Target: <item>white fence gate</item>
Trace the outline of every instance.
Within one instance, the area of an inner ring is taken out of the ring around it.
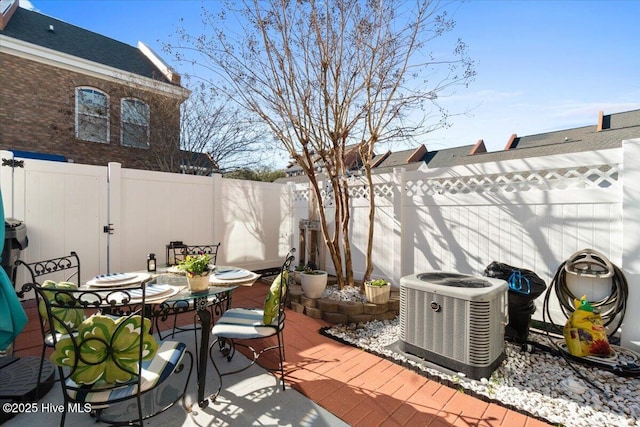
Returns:
[[[0,170],[0,181],[6,217],[13,217],[25,222],[29,244],[27,249],[21,253],[21,260],[42,260],[60,256],[76,251],[81,257],[81,269],[84,277],[95,272],[106,271],[106,258],[107,236],[102,231],[102,227],[107,224],[108,203],[107,198],[107,175],[104,167],[24,159],[22,167],[13,167],[3,166]],[[12,158],[12,153],[3,151],[1,155],[3,160]],[[17,280],[23,279],[22,274]]]

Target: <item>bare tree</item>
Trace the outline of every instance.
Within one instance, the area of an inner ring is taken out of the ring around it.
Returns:
[[[181,132],[180,137],[182,150],[194,153],[204,153],[218,169],[214,172],[224,173],[258,166],[262,166],[253,154],[263,146],[264,132],[259,132],[264,125],[249,116],[245,110],[241,109],[233,102],[221,102],[226,100],[226,96],[219,96],[207,90],[204,85],[200,85],[192,91],[191,97],[183,104],[181,111]]]
[[[129,140],[153,145],[155,149],[149,155],[147,163],[162,171],[178,172],[199,175],[209,175],[213,173],[223,173],[249,167],[255,164],[255,158],[251,155],[264,138],[256,130],[259,126],[247,119],[247,114],[234,104],[221,102],[223,98],[215,96],[200,85],[191,91],[190,97],[181,104],[169,98],[163,98],[150,94],[145,97],[152,100],[152,113],[153,140],[149,140],[146,128],[135,123],[144,123],[149,112],[142,108],[129,108],[126,113],[122,112],[123,120],[132,124],[127,127]]]
[[[177,58],[201,65],[216,76],[212,83],[242,107],[258,116],[268,127],[308,177],[315,200],[323,201],[323,190],[318,183],[327,181],[336,202],[327,210],[322,202],[318,207],[323,237],[335,269],[340,287],[354,283],[349,232],[351,208],[348,177],[352,164],[345,155],[349,147],[357,145],[368,185],[370,202],[367,262],[364,279],[369,278],[373,269],[372,252],[375,204],[371,170],[376,144],[402,141],[446,124],[447,112],[438,105],[438,98],[448,94],[453,85],[467,84],[474,76],[473,62],[466,57],[466,46],[461,40],[454,41],[450,53],[442,56],[431,52],[429,43],[453,28],[453,22],[448,18],[447,5],[438,1],[374,0],[264,0],[246,0],[240,4],[231,1],[218,15],[204,12],[203,19],[210,31],[194,36],[179,30],[180,44],[167,47]],[[334,229],[329,227],[328,215],[333,215]],[[202,55],[193,60],[193,52]]]

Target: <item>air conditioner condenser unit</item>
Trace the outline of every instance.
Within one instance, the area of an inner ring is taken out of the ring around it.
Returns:
[[[400,281],[400,347],[402,351],[415,355],[456,372],[461,372],[471,378],[477,379],[490,376],[504,358],[504,336],[505,326],[508,322],[508,285],[505,280],[447,272],[435,271],[402,277]]]

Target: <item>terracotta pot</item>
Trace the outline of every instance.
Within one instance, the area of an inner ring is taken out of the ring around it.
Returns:
[[[391,286],[388,282],[385,286],[373,286],[365,282],[365,294],[368,302],[376,304],[384,304],[388,302],[390,295]]]
[[[207,272],[202,275],[189,277],[191,276],[188,273],[187,276],[188,284],[189,288],[192,293],[200,293],[208,291],[210,274],[211,273]]]
[[[326,271],[316,270],[310,273],[301,272],[300,276],[301,278],[301,284],[304,294],[309,298],[320,298],[325,289],[327,284],[327,280],[328,276]]]

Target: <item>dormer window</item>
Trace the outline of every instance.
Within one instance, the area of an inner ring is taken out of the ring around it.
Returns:
[[[141,100],[133,98],[128,98],[121,101],[121,144],[124,146],[140,148],[149,148],[149,106]]]
[[[84,87],[80,87],[76,89],[76,106],[75,129],[75,135],[77,139],[95,142],[109,143],[109,109],[108,96],[103,92],[93,88]]]

